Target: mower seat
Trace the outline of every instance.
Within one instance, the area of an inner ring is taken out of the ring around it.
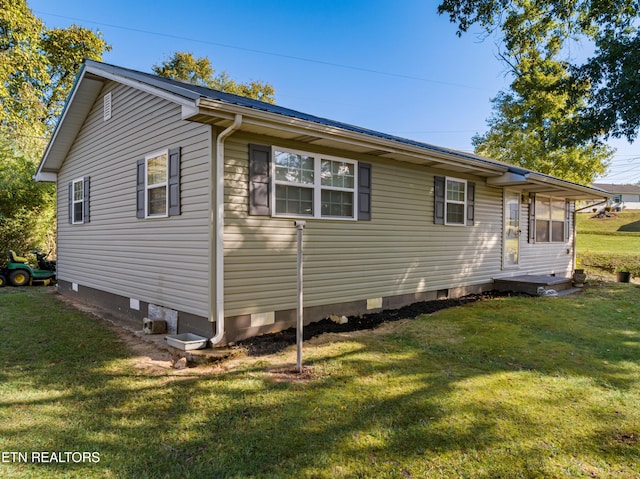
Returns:
[[[27,258],[16,255],[15,251],[10,250],[9,253],[9,258],[11,262],[16,263],[28,263],[28,262]]]

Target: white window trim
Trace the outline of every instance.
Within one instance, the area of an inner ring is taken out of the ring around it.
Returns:
[[[71,201],[72,209],[71,214],[72,224],[83,224],[84,222],[86,213],[84,209],[84,196],[85,192],[84,177],[73,180],[72,183],[71,193],[72,195]],[[80,221],[76,221],[75,216],[75,208],[77,203],[81,203],[82,213],[82,217]],[[79,201],[75,199],[75,184],[81,184],[82,197]]]
[[[295,149],[273,146],[272,149],[272,157],[270,174],[272,179],[271,195],[272,217],[289,218],[307,218],[328,220],[349,221],[357,221],[358,209],[358,161],[330,155],[321,154]],[[275,158],[276,152],[290,153],[305,156],[309,156],[314,158],[314,185],[309,184],[290,182],[280,180],[276,180],[276,165]],[[297,215],[277,212],[276,199],[276,185],[283,185],[295,187],[313,189],[313,215]],[[322,160],[327,160],[348,163],[354,165],[354,185],[353,189],[340,187],[326,186],[322,186],[321,181],[321,164]],[[323,190],[327,190],[348,192],[353,194],[353,217],[333,216],[322,216],[321,212],[322,208],[322,200],[321,198]]]
[[[145,156],[145,211],[145,218],[165,218],[169,216],[169,152],[167,148]],[[150,185],[148,183],[148,164],[149,160],[158,157],[164,154],[166,158],[165,169],[166,167],[166,180],[163,182]],[[164,214],[149,214],[149,196],[148,194],[150,189],[159,188],[165,186],[165,210]]]
[[[467,223],[467,202],[468,198],[467,185],[467,180],[445,176],[444,195],[444,218],[445,216],[444,224],[450,226],[454,226],[465,227]],[[464,201],[461,202],[448,199],[447,190],[449,180],[450,181],[454,181],[459,183],[463,183],[464,187]],[[448,221],[448,204],[463,204],[463,222],[459,223],[455,222],[455,223]]]
[[[546,221],[548,224],[548,241],[542,241],[538,239],[537,231],[536,232],[536,243],[545,244],[562,244],[566,243],[565,233],[564,233],[567,227],[567,219],[565,213],[567,206],[567,202],[565,198],[542,195],[536,195],[534,201],[538,202],[538,200],[544,200],[548,201],[549,211],[549,217],[542,219],[540,215],[536,204],[536,213],[534,226],[537,230],[537,221]],[[553,201],[562,202],[564,206],[563,211],[563,239],[559,241],[553,241],[553,222],[558,220],[553,220]]]

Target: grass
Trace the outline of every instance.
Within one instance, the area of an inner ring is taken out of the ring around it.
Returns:
[[[626,210],[610,218],[593,218],[592,214],[585,213],[577,215],[577,258],[578,266],[587,269],[587,273],[611,273],[624,268],[631,272],[634,277],[640,277],[640,211]]]
[[[295,364],[295,351],[288,351],[274,358],[246,359],[227,372],[202,374],[197,368],[185,373],[141,371],[116,336],[99,322],[57,301],[45,288],[0,289],[0,433],[0,477],[19,478],[281,478],[564,478],[568,477],[631,478],[640,476],[640,288],[635,284],[590,286],[583,294],[565,298],[511,298],[476,303],[393,325],[383,333],[363,332],[331,342],[305,344],[305,364],[311,369],[305,380],[284,380],[272,372],[272,364]],[[98,453],[99,462],[38,463],[7,460],[6,452],[79,451]]]

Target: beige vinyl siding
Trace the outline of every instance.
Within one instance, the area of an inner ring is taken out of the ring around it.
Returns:
[[[123,85],[108,83],[99,96],[64,163],[58,175],[58,270],[60,279],[116,294],[203,316],[208,316],[207,300],[210,269],[208,259],[208,183],[211,137],[211,127],[180,120],[181,108],[167,101]],[[167,218],[136,219],[136,162],[147,154],[177,146],[181,147],[181,215]],[[83,176],[90,176],[90,223],[75,226],[68,223],[68,182]],[[112,91],[112,119],[103,122],[103,94]]]
[[[462,227],[433,225],[433,198],[434,174],[444,174],[413,165],[366,157],[357,157],[341,154],[348,158],[372,163],[372,221],[308,220],[304,235],[305,307],[487,283],[501,271],[502,189],[488,188],[480,178],[460,176],[476,183],[476,211],[475,226]],[[226,225],[225,230],[225,312],[227,316],[294,308],[296,303],[296,230],[291,219],[248,216],[248,141],[238,135],[227,140],[225,168],[226,187],[225,192]],[[309,152],[309,146],[297,146]]]

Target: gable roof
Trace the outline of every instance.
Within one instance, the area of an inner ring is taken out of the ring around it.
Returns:
[[[238,115],[242,115],[242,131],[268,135],[273,137],[341,149],[397,161],[414,163],[457,173],[468,173],[485,177],[489,185],[515,187],[527,192],[562,196],[574,199],[589,199],[606,198],[610,196],[607,191],[574,183],[530,170],[467,153],[392,135],[312,115],[265,102],[178,81],[126,68],[86,59],[80,70],[61,116],[39,166],[35,179],[55,182],[55,175],[61,166],[88,114],[107,81],[115,81],[166,99],[182,106],[182,119],[210,124],[219,127],[228,127]]]

